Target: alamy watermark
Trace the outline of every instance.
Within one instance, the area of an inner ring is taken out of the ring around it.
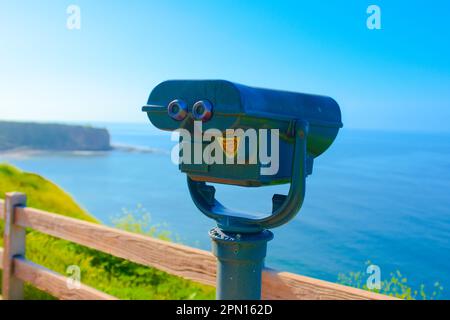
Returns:
[[[366,20],[366,25],[369,30],[382,30],[381,19],[381,9],[379,5],[372,4],[367,7],[366,12],[369,15]],[[68,16],[67,18],[66,25],[67,29],[72,30],[81,30],[81,10],[79,6],[74,4],[72,4],[67,7],[66,12]]]
[[[241,129],[229,129],[225,130],[225,134],[219,129],[211,128],[203,131],[202,122],[195,120],[193,134],[189,131],[181,128],[172,132],[172,141],[179,141],[179,144],[172,149],[171,156],[173,164],[205,164],[209,165],[216,164],[224,165],[241,164],[261,164],[260,175],[274,175],[278,173],[279,167],[279,129],[249,129],[245,130]]]
[[[75,265],[71,265],[67,267],[66,272],[69,275],[66,279],[66,285],[69,290],[76,290],[81,288],[81,270],[79,266]]]
[[[379,30],[382,28],[381,25],[381,8],[377,5],[372,4],[367,7],[366,13],[369,14],[366,21],[366,25],[369,30]]]
[[[72,4],[67,7],[66,12],[68,15],[66,22],[66,26],[68,30],[80,30],[81,28],[81,10],[79,6],[77,5]]]
[[[380,290],[381,288],[381,270],[379,266],[371,264],[367,267],[366,272],[369,276],[367,279],[366,284],[368,289],[372,290],[377,289],[375,290]]]

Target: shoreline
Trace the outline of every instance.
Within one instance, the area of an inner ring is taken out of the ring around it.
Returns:
[[[48,149],[20,148],[16,148],[10,149],[0,150],[0,162],[2,157],[12,158],[17,159],[22,159],[37,156],[49,154],[60,155],[85,156],[93,156],[106,155],[114,151],[130,153],[153,154],[169,154],[169,152],[165,150],[161,150],[148,147],[144,147],[122,144],[112,144],[110,149],[106,150],[52,150]]]

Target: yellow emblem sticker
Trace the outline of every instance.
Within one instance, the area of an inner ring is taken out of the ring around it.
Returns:
[[[220,146],[225,154],[228,158],[234,158],[236,155],[238,151],[240,139],[240,137],[239,137],[233,136],[235,137],[229,137],[225,138],[221,137],[217,137]]]

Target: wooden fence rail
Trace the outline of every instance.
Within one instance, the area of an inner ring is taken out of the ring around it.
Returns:
[[[3,299],[23,299],[23,282],[27,282],[61,299],[116,299],[111,296],[85,285],[75,289],[69,289],[66,283],[66,277],[24,259],[23,229],[28,228],[116,256],[143,265],[156,268],[165,272],[204,284],[215,285],[216,281],[216,258],[209,252],[178,244],[120,230],[31,208],[25,207],[24,195],[11,193],[6,196],[6,201],[0,201],[0,219],[5,219],[4,249],[0,249],[0,266],[3,270]],[[362,299],[379,300],[392,299],[391,297],[286,272],[281,272],[266,268],[263,272],[262,295],[264,299]]]

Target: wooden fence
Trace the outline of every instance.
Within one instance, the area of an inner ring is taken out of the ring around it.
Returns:
[[[0,269],[3,269],[3,284],[2,291],[3,299],[23,299],[23,283],[26,282],[60,299],[95,299],[108,300],[117,298],[82,284],[80,288],[74,289],[67,286],[66,277],[25,259],[25,227],[59,238],[63,239],[146,266],[153,267],[171,274],[201,283],[214,286],[216,282],[216,259],[211,253],[190,247],[116,229],[31,208],[26,207],[26,196],[19,193],[7,193],[4,201],[0,200],[0,219],[5,219],[4,236],[4,248],[0,250]],[[262,295],[264,299],[360,299],[379,300],[392,299],[391,297],[286,272],[281,272],[266,268],[263,272]]]

